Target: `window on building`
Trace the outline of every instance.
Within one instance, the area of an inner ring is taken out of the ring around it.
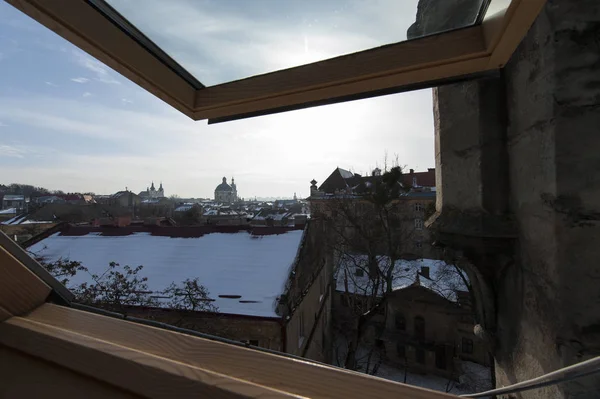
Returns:
[[[362,268],[358,267],[356,267],[355,272],[355,276],[359,277],[363,277],[364,275],[364,270]]]
[[[473,341],[472,339],[464,338],[463,336],[462,341],[462,353],[468,354],[472,354],[473,352]]]
[[[396,348],[397,352],[397,356],[400,358],[405,358],[406,356],[406,347],[400,342],[398,342]]]
[[[424,207],[422,203],[415,203],[415,211],[418,212],[422,212],[424,211]]]
[[[421,246],[423,246],[421,241],[415,241],[414,245],[416,246],[414,247],[419,249],[423,247]]]
[[[414,319],[414,333],[416,338],[420,340],[426,339],[425,338],[425,322],[424,318],[420,316],[416,316]]]
[[[415,221],[415,228],[419,230],[423,228],[423,220],[419,218],[416,218]]]
[[[415,355],[416,357],[416,362],[420,364],[425,364],[425,350],[421,348],[417,348],[416,351]]]
[[[406,327],[406,320],[403,314],[401,313],[396,313],[395,318],[395,325],[396,329],[401,331],[405,331]]]

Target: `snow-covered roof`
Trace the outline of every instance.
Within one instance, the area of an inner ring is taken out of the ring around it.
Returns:
[[[9,209],[0,210],[0,214],[16,214],[16,208],[7,208]]]
[[[7,225],[14,225],[22,223],[27,217],[27,215],[18,215],[16,216],[3,222],[2,223],[2,224]]]
[[[217,209],[210,209],[203,213],[203,216],[237,216],[241,215],[237,212],[232,210],[216,208]]]
[[[185,204],[180,206],[175,209],[174,208],[174,212],[184,212],[189,210],[193,208],[193,205],[189,204]]]
[[[456,290],[467,291],[466,286],[452,265],[447,264],[441,260],[424,259],[396,261],[392,274],[393,278],[393,291],[405,288],[415,283],[418,273],[420,285],[433,291],[452,301],[456,301]],[[385,292],[385,283],[381,278],[378,286],[374,287],[374,282],[368,276],[368,257],[364,255],[358,255],[344,254],[339,261],[339,265],[335,273],[336,281],[336,290],[345,292],[347,283],[349,292],[371,296],[375,289],[379,296]],[[390,267],[390,259],[385,256],[377,256],[377,264],[384,274]],[[429,267],[429,278],[425,277],[423,267]],[[356,269],[360,270],[357,276]]]
[[[3,199],[6,201],[21,201],[25,200],[25,199],[24,195],[14,195],[6,194],[8,195],[4,195]]]
[[[354,173],[353,173],[349,171],[338,167],[338,170],[341,176],[345,179],[349,179],[354,177]]]
[[[155,292],[162,291],[173,282],[179,283],[187,279],[199,278],[200,283],[206,287],[219,312],[223,313],[269,317],[277,317],[275,310],[276,299],[282,292],[304,231],[296,230],[274,235],[253,235],[246,231],[235,233],[213,233],[194,238],[156,236],[149,233],[138,233],[122,236],[103,236],[98,233],[75,236],[63,235],[56,233],[29,248],[30,251],[51,261],[61,258],[79,261],[93,273],[101,275],[112,261],[133,267],[143,265],[140,275],[148,278],[148,288]],[[74,285],[92,281],[90,275],[81,271],[69,282]]]

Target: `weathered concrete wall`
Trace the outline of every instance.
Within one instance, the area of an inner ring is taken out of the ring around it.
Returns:
[[[528,379],[600,354],[600,178],[600,28],[600,2],[593,0],[550,0],[503,72],[503,78],[440,87],[434,90],[434,110],[436,122],[436,167],[438,188],[437,211],[429,223],[442,244],[464,255],[474,266],[467,271],[475,285],[479,320],[496,359],[497,385],[502,386]],[[600,391],[600,376],[591,376],[572,382],[526,392],[515,396],[525,398],[596,398]]]

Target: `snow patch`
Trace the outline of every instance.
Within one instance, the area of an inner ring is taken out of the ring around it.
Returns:
[[[111,261],[133,267],[144,265],[140,275],[148,278],[148,288],[155,292],[163,290],[171,283],[196,278],[207,288],[215,306],[223,313],[271,317],[276,317],[275,303],[287,279],[291,265],[294,261],[303,232],[298,230],[275,235],[266,235],[257,240],[249,232],[231,233],[211,233],[198,238],[176,238],[150,235],[150,233],[137,233],[125,236],[103,236],[99,234],[89,234],[82,236],[61,236],[59,232],[33,245],[28,250],[50,261],[65,258],[81,262],[93,274],[103,274]],[[89,274],[80,271],[70,282],[74,285],[92,281]],[[220,297],[239,294],[240,298]]]

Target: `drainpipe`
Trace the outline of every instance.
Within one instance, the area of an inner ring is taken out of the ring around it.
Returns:
[[[286,326],[285,317],[281,317],[280,321],[281,327],[281,339],[282,345],[281,352],[286,353],[287,353],[287,339]]]

